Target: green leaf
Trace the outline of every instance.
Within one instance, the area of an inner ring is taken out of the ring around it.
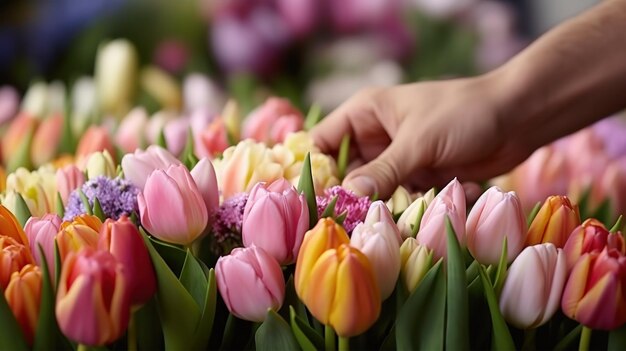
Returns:
[[[57,192],[55,206],[56,211],[57,215],[61,218],[65,217],[64,216],[65,211],[63,203],[61,196],[59,192]]]
[[[347,213],[347,210],[343,212],[335,218],[335,222],[340,225],[343,225],[344,222],[347,217],[348,211]]]
[[[54,286],[58,286],[59,284],[62,267],[61,257],[60,252],[58,245],[58,243],[55,238],[54,245],[54,250],[55,248],[54,255],[54,262],[55,282]]]
[[[312,328],[301,318],[297,315],[293,307],[289,306],[291,326],[294,335],[298,343],[303,351],[311,351],[320,350],[324,348],[324,338],[320,335]]]
[[[207,279],[202,268],[189,249],[186,251],[186,256],[180,276],[179,280],[195,301],[198,307],[201,308],[204,306],[204,302],[207,289]]]
[[[193,132],[191,128],[188,129],[186,145],[181,154],[180,159],[190,171],[193,168],[197,162],[197,158],[194,154],[194,143]]]
[[[164,344],[163,335],[159,318],[156,300],[156,297],[154,297],[136,311],[133,316],[137,333],[137,340],[140,350],[160,350],[164,349]]]
[[[22,331],[9,306],[6,300],[3,291],[0,295],[0,350],[12,350],[16,351],[23,350],[28,350],[28,347],[23,335]]]
[[[623,217],[624,216],[620,215],[617,220],[615,224],[611,227],[610,231],[611,233],[615,233],[622,230],[623,226]]]
[[[554,348],[553,350],[556,351],[560,351],[570,349],[568,346],[572,344],[574,341],[578,340],[579,336],[581,333],[583,327],[580,323],[576,328],[572,329],[566,336],[562,338]],[[619,350],[623,350],[623,348],[621,349],[617,349]]]
[[[590,215],[590,211],[589,204],[590,200],[591,188],[587,187],[583,192],[581,197],[578,203],[579,209],[579,213],[581,218],[587,218],[591,217]]]
[[[527,219],[527,226],[529,227],[533,221],[537,214],[541,208],[542,204],[541,202],[537,202],[531,211]]]
[[[626,350],[626,325],[623,325],[619,328],[613,330],[609,332],[608,343],[607,351],[617,351]]]
[[[507,274],[507,262],[508,250],[507,239],[505,236],[502,245],[501,253],[496,275],[494,282],[494,290],[497,296],[499,296],[504,284],[505,279]]]
[[[321,107],[317,104],[312,104],[309,110],[305,120],[304,127],[305,130],[309,130],[313,128],[321,119],[322,115]]]
[[[411,231],[412,237],[416,237],[421,225],[421,221],[423,217],[425,210],[425,202],[421,201],[420,206],[418,210],[415,222],[412,226]]]
[[[93,211],[92,209],[93,214],[97,217],[103,222],[106,220],[106,216],[103,211],[101,206],[100,202],[97,197],[94,197]]]
[[[179,276],[185,262],[186,258],[186,251],[172,244],[167,243],[159,240],[153,237],[150,237],[150,240],[158,253],[163,259],[167,264],[176,276]]]
[[[157,145],[167,150],[167,143],[164,132],[164,128],[161,128],[160,132],[159,132],[156,144]]]
[[[195,333],[195,345],[201,349],[205,349],[209,341],[212,331],[215,317],[215,313],[217,298],[217,287],[214,269],[210,268],[208,275],[207,288],[205,294],[202,315]]]
[[[334,196],[331,200],[327,207],[325,209],[321,216],[321,218],[326,218],[328,217],[333,218],[335,214],[335,209],[338,198],[338,196]]]
[[[87,214],[89,215],[93,215],[92,207],[91,206],[87,197],[83,191],[81,190],[83,189],[78,189],[78,193],[83,206],[85,209]]]
[[[299,346],[288,323],[274,311],[270,309],[268,309],[266,320],[260,325],[256,332],[255,337],[256,350],[274,351],[283,350],[297,350]]]
[[[493,349],[500,350],[515,350],[515,345],[513,341],[509,330],[500,311],[495,293],[487,275],[482,265],[479,265],[479,271],[483,287],[485,297],[489,307],[493,330]]]
[[[20,224],[22,228],[23,228],[28,220],[31,216],[31,213],[24,199],[20,193],[16,193],[16,201],[15,216]]]
[[[396,345],[399,350],[442,350],[444,347],[445,307],[446,299],[446,280],[442,268],[442,261],[440,260],[429,270],[414,292],[409,297],[398,314],[396,321]]]
[[[71,112],[71,108],[72,104],[69,95],[66,100],[65,107],[65,112],[62,117],[63,117],[62,130],[57,152],[60,154],[75,154],[76,142],[72,129]]]
[[[468,296],[466,276],[463,253],[449,218],[446,215],[447,251],[448,255],[447,262],[447,305],[446,328],[446,348],[452,350],[465,350],[469,349],[469,328]]]
[[[157,304],[162,325],[166,349],[193,349],[197,348],[193,344],[193,338],[196,328],[201,317],[201,311],[193,297],[189,293],[177,278],[161,257],[153,246],[142,227],[141,232],[151,257],[154,266],[157,279]]]
[[[611,202],[609,198],[608,198],[603,201],[602,202],[590,217],[598,219],[599,221],[603,223],[607,223],[612,221],[614,217],[613,216],[614,211],[612,209]]]
[[[64,338],[61,333],[58,326],[55,313],[55,293],[53,289],[49,268],[43,249],[38,244],[38,249],[42,260],[41,264],[42,280],[41,293],[40,308],[33,347],[33,350],[43,350],[60,349],[64,346],[61,342]]]
[[[348,164],[348,160],[350,148],[350,134],[345,134],[341,142],[338,154],[337,164],[338,170],[338,175],[340,180],[343,180],[346,174]]]
[[[317,224],[317,204],[315,195],[315,191],[312,174],[310,158],[310,153],[307,153],[303,163],[302,170],[298,186],[298,190],[304,193],[308,207],[309,213],[309,227],[312,228]]]

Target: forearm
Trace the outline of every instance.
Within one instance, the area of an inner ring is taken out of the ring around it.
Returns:
[[[606,1],[584,14],[559,26],[542,37],[505,65],[487,76],[498,82],[495,89],[500,110],[502,129],[509,135],[528,135],[528,147],[535,148],[581,128],[626,107],[626,0]]]

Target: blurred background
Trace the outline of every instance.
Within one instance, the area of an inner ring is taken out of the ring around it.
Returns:
[[[203,73],[220,92],[237,97],[251,108],[269,94],[284,96],[303,110],[315,102],[328,112],[361,87],[369,85],[389,85],[420,80],[477,74],[497,67],[550,27],[592,5],[592,0],[305,0],[45,0],[1,0],[0,5],[0,85],[13,85],[23,94],[33,81],[61,82],[64,87],[71,87],[84,76],[93,76],[98,49],[108,41],[126,37],[134,46],[139,67],[150,67],[179,83],[191,73]],[[142,104],[152,112],[162,109],[162,102],[143,86],[140,79],[129,80],[133,86],[133,105]],[[143,75],[141,70],[129,74]],[[114,60],[105,64],[116,65]]]

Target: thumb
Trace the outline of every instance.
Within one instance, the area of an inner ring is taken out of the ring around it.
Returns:
[[[407,152],[408,144],[397,139],[390,144],[388,148],[375,159],[349,173],[343,182],[343,186],[362,196],[370,196],[376,194],[380,198],[388,198],[394,192],[398,185],[404,181],[412,170],[414,164],[411,160],[407,159]]]

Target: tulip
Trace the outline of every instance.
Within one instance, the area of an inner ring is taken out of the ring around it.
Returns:
[[[571,272],[564,289],[561,304],[562,309],[565,315],[592,329],[612,330],[626,323],[626,257],[617,250],[605,248],[602,252],[594,252],[583,254],[578,260]]]
[[[99,176],[104,176],[110,178],[114,178],[116,175],[116,165],[108,151],[104,150],[105,151],[92,153],[88,158],[86,166],[86,171],[88,179],[93,179]]]
[[[625,255],[626,246],[621,233],[610,233],[602,223],[595,219],[591,218],[586,220],[579,226],[573,230],[563,248],[566,258],[568,271],[571,271],[578,259],[585,253],[600,252],[605,248],[617,250]]]
[[[43,266],[43,258],[45,258],[52,275],[54,267],[55,238],[60,229],[62,222],[61,218],[55,214],[47,214],[40,218],[36,217],[31,217],[26,223],[24,230],[28,239],[30,249],[35,261],[39,266]],[[44,256],[41,257],[39,246],[41,246]]]
[[[412,203],[411,196],[407,190],[403,187],[399,186],[394,192],[391,197],[386,203],[387,207],[394,217],[402,214],[408,207]]]
[[[400,248],[401,266],[400,275],[405,286],[410,293],[413,292],[431,267],[433,263],[433,251],[424,246],[419,244],[415,238],[409,237],[403,243]]]
[[[7,171],[12,171],[20,167],[26,167],[30,166],[30,153],[31,141],[38,124],[38,120],[31,115],[26,113],[21,113],[13,119],[2,138],[1,151],[2,149],[2,159],[7,167]]]
[[[75,190],[81,187],[85,182],[85,176],[83,172],[79,168],[72,164],[70,164],[58,169],[56,173],[56,181],[57,189],[61,197],[63,204],[67,204],[68,199],[71,193]]]
[[[179,111],[181,108],[182,103],[181,88],[176,80],[166,72],[155,66],[148,66],[143,68],[140,74],[140,83],[143,90],[152,97],[166,110]]]
[[[500,296],[500,309],[507,322],[520,329],[529,329],[538,327],[550,320],[558,308],[567,275],[565,253],[550,242],[525,248],[511,265]]]
[[[252,188],[244,212],[242,226],[242,234],[243,244],[247,247],[254,245],[262,248],[280,263],[286,265],[295,262],[305,233],[309,227],[309,218],[308,207],[303,194],[299,194],[297,190],[285,179],[280,179],[269,184],[259,183]]]
[[[42,121],[34,134],[31,146],[31,159],[35,168],[53,160],[56,155],[61,138],[63,122],[63,116],[60,114],[56,114],[43,120]]]
[[[447,251],[446,217],[450,219],[451,223],[459,242],[463,246],[465,243],[465,232],[466,210],[465,196],[463,188],[455,178],[435,197],[433,201],[426,210],[422,218],[419,231],[416,238],[419,243],[433,250],[435,259],[447,258]]]
[[[169,242],[188,246],[202,234],[208,223],[208,212],[202,196],[189,171],[182,165],[172,166],[165,170],[155,170],[147,179],[143,192],[139,194],[138,201],[141,223],[151,234],[160,239]]]
[[[149,119],[148,124],[146,128],[146,132],[145,136],[148,144],[156,144],[167,123],[177,118],[179,116],[172,111],[160,110],[152,115]]]
[[[435,194],[434,188],[430,190],[412,202],[402,213],[397,222],[397,225],[403,238],[413,237],[414,226],[418,224],[417,220],[422,218],[430,203],[434,200]]]
[[[313,316],[322,323],[333,328],[340,337],[351,337],[362,333],[369,329],[378,318],[381,308],[381,298],[372,266],[367,257],[357,249],[346,244],[342,244],[337,248],[333,248],[325,251],[313,262],[308,275],[308,284],[297,293]]]
[[[28,89],[24,95],[21,106],[20,110],[25,112],[37,118],[43,118],[48,111],[48,86],[46,82],[40,81],[36,81],[28,87]]]
[[[97,94],[96,89],[96,83],[92,77],[82,76],[75,81],[71,91],[72,109],[71,108],[72,113],[71,117],[72,123],[72,132],[76,135],[82,135],[89,125],[93,123],[92,119],[95,114]]]
[[[295,288],[299,296],[302,296],[305,288],[310,282],[309,278],[311,273],[311,270],[318,259],[325,251],[338,248],[342,244],[349,244],[350,240],[344,228],[336,223],[332,218],[323,218],[318,221],[317,225],[305,234],[297,259],[294,281]]]
[[[143,141],[143,134],[148,123],[148,115],[146,111],[143,107],[137,107],[130,111],[124,119],[122,119],[115,135],[115,141],[124,153],[131,153],[140,147]]]
[[[369,225],[367,221],[356,226],[352,233],[350,245],[359,250],[368,258],[372,266],[377,285],[379,289],[381,299],[385,301],[394,291],[401,267],[399,235],[394,223],[389,223],[384,221],[380,221]],[[380,201],[380,205],[386,210],[386,206]]]
[[[210,216],[219,208],[219,192],[216,175],[213,165],[208,158],[202,158],[194,167],[190,172],[202,196],[208,212]]]
[[[115,115],[121,117],[130,107],[135,89],[135,82],[137,71],[137,54],[135,48],[129,41],[122,39],[116,39],[100,47],[97,54],[94,73],[97,87],[98,100],[100,107],[103,112]]]
[[[104,126],[95,126],[95,125],[88,128],[81,138],[77,147],[76,156],[79,165],[84,164],[86,161],[88,156],[95,152],[107,150],[111,156],[115,154],[115,150],[110,139],[109,131]]]
[[[216,118],[202,131],[200,139],[202,144],[207,151],[211,155],[216,155],[221,153],[228,148],[229,144],[228,136],[228,132],[225,124],[222,118]]]
[[[5,123],[11,120],[16,114],[18,110],[19,106],[19,95],[16,89],[10,86],[2,86],[0,89],[0,125]]]
[[[230,312],[239,318],[255,322],[261,322],[265,320],[268,309],[279,310],[285,297],[285,283],[280,265],[273,257],[261,248],[253,246],[245,248],[235,248],[229,255],[220,257],[215,265],[215,272],[218,288],[223,299]]]
[[[529,227],[528,234],[526,241],[527,246],[535,245],[540,243],[551,242],[560,248],[563,247],[573,229],[577,227],[580,223],[580,217],[577,205],[572,205],[569,199],[564,196],[549,196],[546,200]]]
[[[29,242],[24,232],[16,217],[4,206],[0,204],[0,237],[9,237],[15,240],[17,243],[25,245]]]
[[[110,252],[85,249],[79,252],[69,255],[63,265],[56,298],[56,315],[59,327],[64,334],[73,341],[90,346],[101,346],[113,342],[123,335],[127,328],[130,316],[130,298],[129,281],[124,267]]]
[[[222,110],[221,117],[223,119],[226,129],[227,133],[233,137],[233,139],[238,140],[241,138],[241,109],[237,101],[231,98],[231,99],[227,101]]]
[[[308,133],[304,131],[294,133],[290,134],[284,140],[283,144],[295,157],[295,161],[303,161],[308,153],[312,154],[320,152],[319,148],[317,148],[313,139]]]
[[[31,264],[28,264],[19,271],[13,273],[4,293],[8,306],[12,311],[29,345],[32,345],[33,339],[36,331],[39,315],[41,297],[42,275],[39,267]]]
[[[63,222],[56,236],[56,240],[62,262],[64,261],[71,252],[77,252],[86,247],[93,248],[97,248],[98,238],[98,232],[100,228],[96,229],[84,222],[84,219],[91,221],[90,217],[85,216],[82,220],[79,216],[72,222]]]
[[[97,248],[111,252],[116,259],[123,265],[129,279],[128,286],[131,296],[131,304],[135,306],[144,304],[153,296],[156,290],[156,281],[155,272],[146,246],[141,235],[136,227],[126,216],[122,216],[119,220],[115,221],[111,219],[107,219],[102,226]]]
[[[292,106],[290,102],[286,99],[278,98],[270,98],[261,106],[256,109],[246,118],[243,128],[243,138],[250,138],[271,145],[284,141],[287,134],[291,132],[295,132],[303,129],[304,118],[299,110]]]
[[[484,265],[497,264],[500,259],[503,242],[506,238],[507,250],[507,262],[513,261],[523,248],[526,237],[526,222],[519,198],[514,192],[505,193],[497,187],[492,187],[479,198],[469,214],[466,225],[467,247],[476,260]]]
[[[199,110],[206,111],[210,113],[217,113],[224,103],[224,94],[216,83],[204,75],[199,73],[193,73],[186,76],[183,83],[183,97],[185,110],[190,113],[193,113]]]
[[[388,224],[390,229],[392,230],[394,236],[397,240],[398,246],[402,244],[403,240],[402,239],[398,228],[394,220],[390,211],[382,201],[379,200],[372,203],[369,208],[363,224],[369,225],[373,225],[376,223],[382,222]]]
[[[124,177],[140,189],[144,188],[147,179],[154,170],[160,169],[164,170],[173,165],[179,165],[182,163],[165,149],[159,146],[153,145],[148,147],[145,151],[141,150],[137,150],[132,154],[126,154],[122,159],[121,166],[124,173]]]
[[[174,155],[181,155],[186,145],[190,131],[190,120],[187,118],[176,118],[166,122],[163,128],[163,131],[167,146],[168,150]]]
[[[94,215],[83,214],[73,218],[71,224],[75,224],[87,226],[97,232],[100,232],[103,223],[102,222],[98,217]]]
[[[0,164],[0,193],[4,192],[6,189],[6,172],[2,166]]]
[[[2,235],[0,237],[0,290],[4,290],[9,283],[11,276],[14,272],[18,272],[26,265],[34,263],[32,257],[28,248],[11,237]]]
[[[15,196],[12,192],[18,193],[22,196],[32,215],[37,216],[42,216],[53,211],[57,191],[55,174],[51,168],[42,168],[36,171],[29,171],[24,168],[20,168],[7,176],[7,196],[2,202],[13,211],[16,209]]]

